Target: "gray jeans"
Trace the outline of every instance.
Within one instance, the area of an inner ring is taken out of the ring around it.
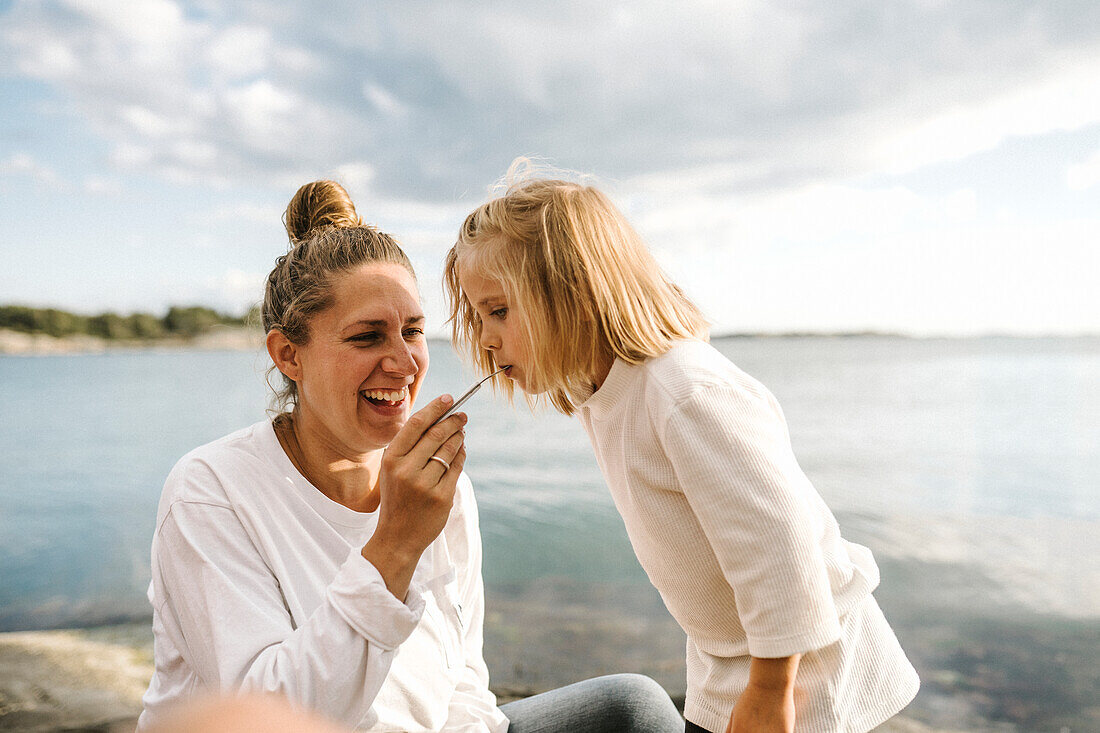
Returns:
[[[509,733],[684,733],[684,722],[665,690],[647,676],[634,674],[618,674],[594,678],[502,705],[500,709],[510,721]]]

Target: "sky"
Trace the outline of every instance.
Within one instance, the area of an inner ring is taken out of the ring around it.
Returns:
[[[160,0],[0,0],[0,301],[81,311],[162,312],[170,305],[200,304],[238,313],[260,300],[263,278],[288,244],[280,216],[298,185],[330,177],[346,185],[363,218],[400,239],[417,268],[431,332],[445,333],[441,262],[467,212],[484,201],[518,155],[583,175],[607,192],[639,230],[666,271],[704,309],[716,332],[877,331],[927,335],[1100,333],[1100,4],[1092,0],[871,0],[559,2],[222,2]]]

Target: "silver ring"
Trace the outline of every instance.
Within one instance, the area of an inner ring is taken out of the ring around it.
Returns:
[[[435,461],[439,463],[443,466],[445,470],[450,470],[450,464],[446,461],[438,456],[434,455],[429,458],[429,461]]]

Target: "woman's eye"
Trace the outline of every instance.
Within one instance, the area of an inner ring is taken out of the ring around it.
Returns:
[[[497,318],[502,318],[506,317],[508,308],[504,307],[500,307],[491,311],[490,316]]]
[[[417,337],[423,336],[424,332],[423,328],[411,328],[404,331],[405,338],[410,339],[419,338]]]
[[[379,333],[370,332],[368,333],[358,334],[349,338],[349,341],[364,344],[370,344],[379,341],[381,337]]]

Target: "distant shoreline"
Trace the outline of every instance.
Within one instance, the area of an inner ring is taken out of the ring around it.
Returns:
[[[74,355],[135,351],[172,350],[258,350],[263,344],[263,333],[255,329],[230,326],[214,326],[204,333],[191,337],[170,337],[139,339],[111,339],[83,334],[56,337],[43,333],[30,333],[0,328],[0,355],[19,356]]]
[[[138,339],[111,339],[83,334],[56,337],[45,333],[31,333],[0,328],[0,356],[38,356],[98,354],[120,352],[168,350],[230,350],[243,351],[260,349],[263,345],[263,333],[255,328],[232,326],[214,326],[210,330],[193,337],[166,337]],[[791,331],[787,332],[740,332],[716,333],[711,336],[712,340],[740,339],[800,339],[809,338],[834,339],[952,340],[1014,339],[1019,340],[1071,339],[1098,339],[1100,334],[1010,334],[994,333],[959,336],[955,335],[917,335],[884,331],[850,331],[828,332]],[[449,341],[445,336],[429,336],[429,341]]]

